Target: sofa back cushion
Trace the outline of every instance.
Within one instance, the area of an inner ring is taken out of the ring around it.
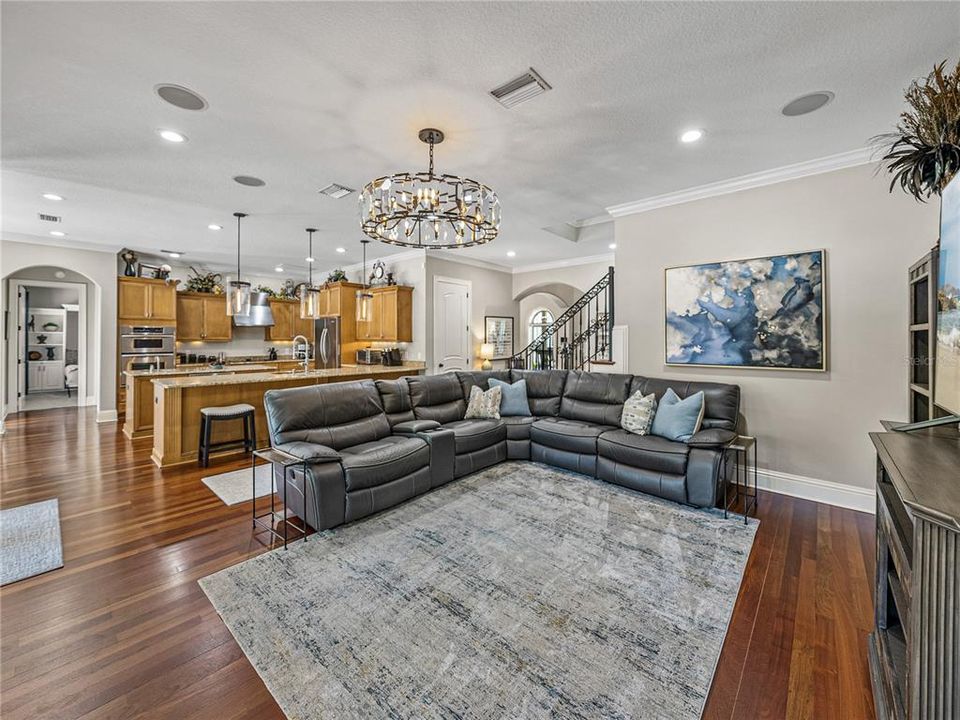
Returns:
[[[466,404],[459,379],[455,373],[426,376],[413,376],[406,378],[409,388],[411,402],[415,418],[419,420],[432,420],[444,424],[464,419]]]
[[[561,401],[568,374],[565,370],[517,370],[510,370],[510,382],[516,382],[523,378],[526,382],[527,396],[531,413],[536,416],[558,416],[560,409]]]
[[[386,414],[391,427],[399,423],[415,420],[409,393],[409,386],[405,379],[398,379],[394,380],[376,380],[376,385]]]
[[[456,374],[460,382],[464,399],[469,402],[471,390],[474,385],[479,386],[482,391],[486,391],[490,388],[489,383],[489,379],[494,378],[509,383],[510,381],[510,370],[492,370],[490,371],[473,371],[467,372],[457,371]]]
[[[601,425],[619,426],[624,402],[628,396],[632,375],[597,373],[569,370],[562,398],[559,415],[565,418]]]
[[[740,386],[732,384],[705,382],[697,382],[669,379],[634,376],[631,386],[631,393],[640,391],[645,395],[654,392],[659,403],[667,389],[672,389],[682,400],[702,390],[705,399],[704,414],[701,429],[719,429],[736,430],[739,416]]]
[[[337,450],[362,443],[375,441],[390,435],[391,430],[375,384],[372,380],[364,380],[267,391],[263,397],[272,445],[298,441],[321,444]]]

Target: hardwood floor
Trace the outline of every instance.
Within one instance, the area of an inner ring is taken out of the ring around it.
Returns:
[[[0,508],[59,497],[65,561],[64,568],[0,589],[0,715],[6,720],[25,718],[258,718],[282,718],[282,713],[196,583],[199,578],[266,550],[265,540],[252,537],[247,505],[225,507],[200,481],[200,476],[246,466],[243,461],[219,462],[207,472],[191,467],[160,472],[150,461],[150,440],[126,441],[116,424],[96,425],[92,408],[26,413],[8,418],[7,433],[0,441]],[[711,720],[731,718],[873,718],[873,709],[866,662],[866,640],[872,617],[873,516],[765,492],[760,503],[761,523],[704,715]]]

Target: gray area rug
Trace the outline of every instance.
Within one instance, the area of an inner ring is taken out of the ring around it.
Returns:
[[[63,566],[63,559],[58,502],[56,498],[0,511],[0,585],[31,577]]]
[[[200,584],[285,713],[291,718],[699,718],[710,686],[757,525],[660,501],[613,485],[529,463],[507,463],[455,482],[383,513],[257,557],[202,579]]]
[[[251,470],[249,466],[242,469],[203,478],[201,480],[225,505],[234,505],[253,499],[253,489],[251,479]],[[274,485],[272,481],[270,464],[257,465],[256,480],[256,490],[255,497],[262,497],[270,495],[274,490]]]

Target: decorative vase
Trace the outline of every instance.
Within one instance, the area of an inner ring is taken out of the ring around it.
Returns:
[[[51,346],[46,348],[47,356],[47,360],[54,360],[55,348]]]

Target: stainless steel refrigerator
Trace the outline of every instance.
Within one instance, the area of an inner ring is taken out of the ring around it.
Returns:
[[[316,368],[339,368],[341,364],[341,323],[339,317],[325,317],[315,321],[314,364]]]

